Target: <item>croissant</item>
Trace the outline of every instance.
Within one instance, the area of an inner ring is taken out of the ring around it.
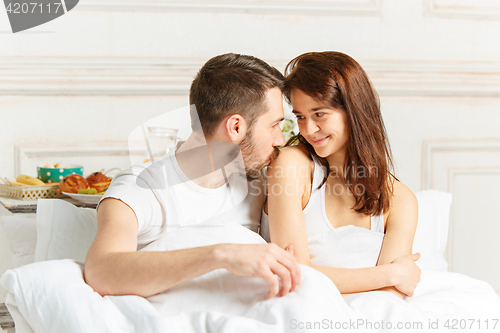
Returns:
[[[97,192],[101,192],[108,188],[111,182],[111,180],[106,176],[100,172],[94,172],[86,178],[86,179],[88,183],[91,188],[96,188]]]
[[[79,190],[83,189],[87,189],[89,188],[89,184],[85,178],[83,176],[75,174],[72,174],[65,177],[61,180],[59,184],[59,188],[64,192],[73,193],[78,193]]]

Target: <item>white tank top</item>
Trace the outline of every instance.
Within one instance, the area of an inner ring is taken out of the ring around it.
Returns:
[[[327,217],[325,206],[325,185],[318,189],[323,179],[324,171],[323,167],[313,157],[314,163],[314,169],[312,189],[309,201],[303,211],[304,220],[306,228],[311,263],[315,265],[328,266],[342,268],[360,268],[376,266],[384,237],[384,220],[383,215],[375,216],[371,216],[371,225],[370,229],[352,225],[348,225],[337,228],[333,227]],[[268,226],[268,216],[263,212],[261,224],[261,234],[264,238],[269,237]]]

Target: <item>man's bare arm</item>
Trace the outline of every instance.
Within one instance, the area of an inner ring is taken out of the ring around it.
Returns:
[[[279,284],[274,274],[278,275],[282,282],[281,296],[286,295],[289,291],[293,291],[300,282],[300,270],[297,262],[293,255],[273,244],[242,245],[238,244],[223,244],[182,250],[161,252],[136,252],[138,227],[137,219],[132,209],[119,200],[109,198],[102,201],[97,212],[98,224],[97,235],[87,254],[84,272],[85,280],[94,290],[102,295],[137,295],[145,297],[151,296],[216,269],[223,268],[237,275],[246,276],[255,276],[263,278],[270,287],[268,298],[274,297],[279,291]]]

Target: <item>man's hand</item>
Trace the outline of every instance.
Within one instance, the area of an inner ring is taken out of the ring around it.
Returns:
[[[277,295],[279,291],[279,282],[275,275],[278,275],[281,280],[282,286],[280,296],[286,296],[290,291],[294,291],[301,278],[298,263],[294,256],[288,251],[284,250],[273,243],[267,244],[244,244],[220,244],[215,251],[217,260],[221,260],[223,267],[233,274],[241,276],[256,276],[264,279],[269,286],[268,299]]]
[[[421,270],[415,263],[420,257],[420,253],[414,253],[416,254],[407,255],[397,258],[390,264],[396,266],[396,276],[395,274],[396,282],[394,287],[409,297],[412,297],[415,289],[420,281]]]

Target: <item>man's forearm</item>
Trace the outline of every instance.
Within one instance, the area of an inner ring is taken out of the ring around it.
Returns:
[[[219,268],[224,268],[218,252],[218,245],[165,252],[114,252],[93,256],[89,256],[85,264],[84,275],[86,282],[97,292],[102,295],[137,295],[145,297],[151,296],[168,289],[176,285]]]

